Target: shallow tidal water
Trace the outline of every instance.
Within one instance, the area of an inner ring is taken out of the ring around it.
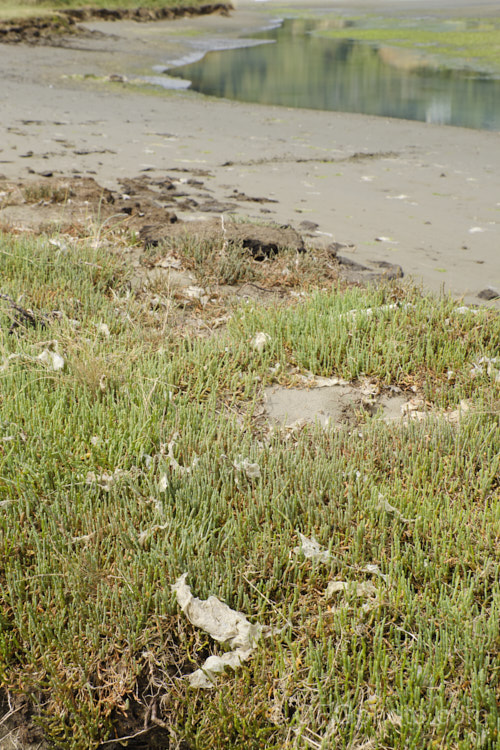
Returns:
[[[412,50],[344,39],[323,38],[320,34],[339,23],[339,19],[331,13],[308,19],[296,18],[285,19],[280,26],[252,35],[253,45],[209,52],[200,61],[168,70],[167,74],[189,81],[191,88],[203,94],[250,102],[334,111],[359,113],[490,130],[500,130],[500,80],[479,71],[436,66]]]

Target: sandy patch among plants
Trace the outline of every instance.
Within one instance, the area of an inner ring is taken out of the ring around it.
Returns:
[[[365,421],[367,417],[381,419],[385,421],[402,420],[404,416],[403,406],[408,402],[407,396],[396,394],[379,394],[375,396],[367,389],[349,384],[339,384],[322,387],[313,387],[309,389],[295,388],[269,387],[265,392],[265,407],[267,415],[271,422],[286,427],[309,422],[329,428],[352,426]]]

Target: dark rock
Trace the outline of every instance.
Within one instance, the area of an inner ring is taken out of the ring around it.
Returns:
[[[308,220],[304,220],[299,225],[302,230],[310,232],[315,232],[319,225],[316,223]]]
[[[355,261],[350,258],[343,256],[335,255],[340,265],[345,266],[351,269],[358,271],[371,271],[368,267]]]
[[[214,200],[199,204],[198,209],[199,211],[209,213],[217,213],[221,214],[227,212],[233,212],[237,210],[237,205],[232,203],[224,203]]]
[[[480,291],[477,295],[478,298],[489,301],[499,299],[500,297],[500,293],[495,288],[489,287]]]
[[[344,280],[353,283],[378,283],[402,278],[404,274],[402,267],[397,264],[393,264],[386,261],[371,260],[360,263],[344,256],[337,255],[337,260],[340,264],[341,276]]]
[[[195,210],[198,206],[198,202],[192,198],[187,198],[182,201],[177,201],[175,204],[177,209],[182,211],[186,211],[186,212]]]
[[[248,202],[263,203],[277,203],[277,200],[263,197],[255,197],[249,196],[244,193],[234,189],[232,195],[228,197],[231,200],[244,201]]]
[[[404,273],[402,268],[399,264],[395,264],[385,261],[369,261],[374,266],[382,270],[382,276],[388,280],[392,280],[404,277]]]
[[[302,238],[293,228],[286,226],[261,226],[249,224],[231,224],[226,229],[228,242],[239,243],[245,248],[249,250],[255,259],[260,260],[274,256],[284,249],[290,249],[300,252],[305,252],[305,246]]]
[[[174,198],[182,198],[188,196],[188,193],[180,189],[178,189],[174,186],[172,186],[172,189],[164,192],[158,196],[158,200],[163,200],[170,201]]]
[[[167,236],[166,225],[175,223],[178,221],[177,217],[174,213],[170,213],[168,218],[165,224],[157,225],[144,225],[139,232],[139,238],[144,242],[144,248],[157,247],[161,242]]]
[[[337,257],[338,252],[341,250],[348,250],[355,251],[355,245],[342,243],[334,241],[327,244],[327,249],[329,253],[332,257]],[[347,265],[350,261],[346,258],[344,260]]]

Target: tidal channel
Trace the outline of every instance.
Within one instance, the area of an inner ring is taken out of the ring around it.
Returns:
[[[252,40],[261,40],[260,44],[225,50],[208,52],[201,60],[191,64],[169,69],[166,73],[189,81],[192,89],[207,95],[243,101],[292,107],[358,113],[491,130],[500,130],[500,80],[487,73],[471,69],[457,69],[432,62],[414,50],[343,39],[322,38],[321,33],[340,21],[327,15],[316,19],[285,19],[280,26],[252,35]]]

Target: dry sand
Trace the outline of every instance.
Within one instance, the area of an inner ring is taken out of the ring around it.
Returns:
[[[229,18],[215,17],[149,24],[121,23],[88,25],[104,36],[69,40],[67,47],[0,46],[0,173],[14,180],[41,173],[93,175],[101,184],[115,188],[118,179],[148,173],[158,178],[175,170],[207,171],[207,183],[217,198],[226,201],[234,191],[276,199],[277,204],[246,203],[246,215],[289,223],[297,228],[304,219],[318,224],[318,236],[354,245],[350,257],[359,263],[372,259],[401,264],[407,275],[436,291],[443,289],[478,304],[477,293],[489,286],[500,290],[500,134],[368,116],[252,105],[207,98],[190,91],[165,91],[105,80],[81,79],[89,74],[103,78],[117,72],[131,79],[152,75],[152,67],[183,56],[208,36],[212,43],[234,37],[242,29],[252,30],[263,23],[262,8],[243,3]],[[404,1],[337,3],[343,8],[414,12],[424,4]],[[491,1],[459,7],[453,2],[453,13],[496,12]],[[269,2],[265,9],[279,16],[279,5]]]

